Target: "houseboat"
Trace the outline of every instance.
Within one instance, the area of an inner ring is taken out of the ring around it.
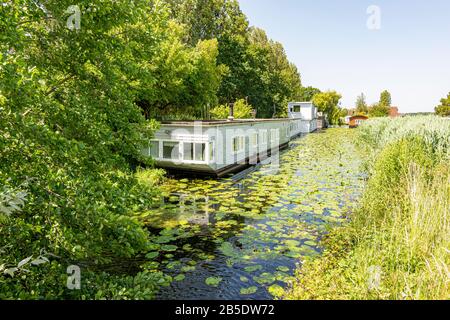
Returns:
[[[288,147],[290,141],[300,135],[317,131],[317,108],[310,102],[293,102],[288,104],[288,118],[276,119],[255,119],[235,120],[231,109],[229,120],[180,121],[162,122],[160,128],[144,150],[144,154],[154,159],[158,167],[178,172],[199,174],[220,177],[243,169],[249,166],[254,165],[285,148]]]

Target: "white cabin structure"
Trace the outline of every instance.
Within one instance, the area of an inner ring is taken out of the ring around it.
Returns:
[[[278,119],[260,119],[201,121],[184,121],[162,122],[160,129],[156,132],[155,136],[143,150],[144,154],[154,159],[158,167],[184,172],[217,176],[223,176],[229,173],[238,171],[255,164],[289,146],[289,142],[297,136],[317,131],[317,108],[311,103],[289,103],[288,118]]]

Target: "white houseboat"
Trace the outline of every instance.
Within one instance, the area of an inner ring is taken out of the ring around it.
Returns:
[[[302,134],[306,134],[317,130],[317,108],[310,102],[293,102],[288,105],[288,118],[278,119],[256,119],[234,120],[231,112],[229,120],[207,121],[184,121],[162,122],[160,128],[144,151],[145,155],[153,158],[157,166],[166,169],[183,172],[216,176],[220,177],[258,163],[269,156],[287,147],[292,139]]]

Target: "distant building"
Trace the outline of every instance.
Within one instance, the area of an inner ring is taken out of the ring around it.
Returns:
[[[350,118],[349,125],[350,128],[355,128],[361,125],[361,124],[369,119],[367,116],[361,115],[355,115],[357,116],[353,116]]]
[[[397,107],[390,107],[389,112],[389,117],[394,118],[401,116],[401,114],[399,112],[399,108]]]
[[[352,116],[349,115],[344,118],[344,122],[347,126],[348,125],[350,124],[350,120]]]

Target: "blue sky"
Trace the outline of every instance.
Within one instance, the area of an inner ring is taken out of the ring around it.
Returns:
[[[335,89],[343,95],[342,107],[353,107],[357,97],[362,91],[366,94],[369,104],[378,101],[381,90],[388,89],[393,97],[393,104],[399,107],[401,112],[410,112],[431,111],[450,90],[450,0],[444,0],[262,0],[239,0],[243,11],[248,17],[251,25],[263,28],[271,38],[282,43],[286,49],[289,59],[297,65],[302,76],[302,81],[305,86],[315,86],[322,90]],[[366,12],[370,5],[377,5],[381,10],[380,30],[370,30],[367,26],[367,22],[371,15]]]

